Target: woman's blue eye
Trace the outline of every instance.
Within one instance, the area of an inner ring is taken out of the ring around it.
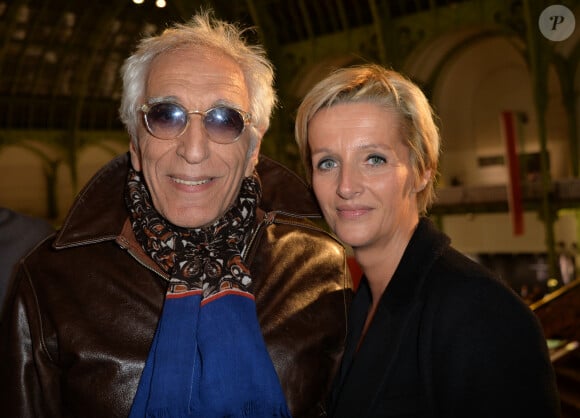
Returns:
[[[373,156],[369,156],[367,160],[371,165],[378,165],[386,163],[386,159],[383,157],[376,155],[371,155]]]
[[[317,165],[317,168],[321,170],[327,170],[332,168],[336,165],[334,161],[329,159],[323,159],[325,160],[321,160]]]

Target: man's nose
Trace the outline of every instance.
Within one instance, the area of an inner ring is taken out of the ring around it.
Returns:
[[[189,163],[192,164],[198,163],[206,159],[209,155],[209,146],[210,140],[208,134],[203,125],[203,121],[200,115],[192,114],[190,117],[189,123],[185,131],[177,140],[180,142],[177,148],[177,153]]]

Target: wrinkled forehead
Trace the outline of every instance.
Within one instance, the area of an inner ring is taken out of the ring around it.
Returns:
[[[243,110],[247,110],[249,102],[249,93],[244,74],[240,65],[234,58],[220,50],[204,46],[189,46],[170,50],[156,56],[151,65],[147,79],[145,91],[146,98],[165,97],[174,97],[188,107],[194,106],[203,109],[207,106],[222,102],[230,103],[239,107]]]

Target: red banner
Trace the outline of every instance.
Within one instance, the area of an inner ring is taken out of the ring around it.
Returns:
[[[517,150],[517,114],[509,111],[505,111],[501,113],[501,124],[505,147],[506,147],[506,159],[508,171],[508,201],[512,223],[513,233],[515,236],[524,234],[524,224],[522,194],[519,162]]]

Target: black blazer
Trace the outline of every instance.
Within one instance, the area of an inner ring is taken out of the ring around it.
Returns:
[[[340,369],[335,379],[329,401],[329,416],[337,418],[390,417],[420,417],[463,418],[486,417],[494,418],[535,417],[548,418],[561,416],[554,374],[542,330],[535,316],[517,294],[492,276],[490,272],[452,248],[448,237],[437,230],[431,222],[424,218],[420,222],[391,281],[381,299],[377,312],[357,353],[355,349],[360,337],[371,299],[368,283],[364,276],[351,307],[347,345]]]

